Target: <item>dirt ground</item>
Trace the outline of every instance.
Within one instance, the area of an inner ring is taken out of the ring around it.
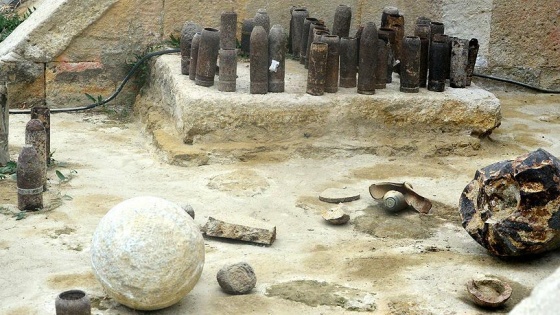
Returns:
[[[502,103],[503,123],[490,137],[473,146],[456,145],[443,134],[435,139],[447,144],[445,152],[389,151],[374,155],[359,152],[331,155],[298,155],[276,160],[274,151],[242,162],[188,167],[164,164],[138,119],[128,122],[117,121],[103,112],[51,115],[51,147],[55,161],[49,169],[49,191],[45,193],[46,210],[17,216],[15,182],[10,178],[0,181],[0,314],[54,314],[54,299],[59,292],[76,288],[85,290],[91,298],[94,314],[349,314],[366,310],[377,314],[478,314],[505,313],[530,293],[530,289],[560,266],[560,253],[554,252],[530,259],[503,260],[492,257],[461,228],[457,206],[460,194],[477,169],[501,160],[509,159],[540,147],[560,157],[560,96],[496,91]],[[152,195],[192,205],[196,213],[195,222],[202,226],[211,215],[249,216],[277,225],[277,240],[270,247],[205,238],[206,260],[202,276],[193,290],[176,305],[160,311],[141,312],[119,305],[104,294],[90,267],[90,239],[99,221],[112,206],[128,198],[142,195]],[[397,214],[386,213],[369,195],[368,186],[381,181],[410,182],[419,193],[431,199],[435,205],[428,216],[410,210]],[[513,295],[504,308],[491,312],[474,306],[466,294],[466,281],[483,276],[494,276],[506,281],[513,287]],[[222,292],[216,280],[217,271],[224,265],[242,261],[252,264],[257,276],[257,286],[250,295],[231,296]],[[331,226],[321,218],[320,211],[335,206],[318,200],[318,194],[330,187],[360,190],[361,199],[346,204],[351,218],[348,225]],[[28,116],[10,116],[10,153],[15,160],[24,140],[24,129]],[[55,175],[60,171],[67,179],[62,181]]]

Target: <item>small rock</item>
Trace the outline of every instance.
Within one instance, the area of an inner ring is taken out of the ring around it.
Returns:
[[[195,214],[194,210],[192,206],[188,204],[182,204],[181,207],[184,210],[192,217],[193,220],[195,218]]]
[[[322,212],[322,216],[325,220],[334,225],[341,225],[345,224],[349,221],[350,217],[345,211],[346,207],[342,205],[338,206]]]
[[[482,307],[489,308],[494,308],[501,307],[511,297],[512,289],[510,285],[498,279],[485,278],[487,279],[472,280],[467,283],[467,290],[474,303]]]
[[[354,201],[360,199],[360,194],[352,189],[342,188],[328,188],[319,195],[319,200],[330,203],[340,203]]]
[[[276,237],[276,228],[274,225],[247,217],[242,217],[217,219],[213,217],[209,217],[208,221],[202,229],[203,233],[209,236],[238,240],[256,243],[260,244],[271,245],[274,241]]]
[[[220,286],[226,293],[233,294],[244,294],[248,293],[255,287],[256,283],[256,276],[252,267],[248,263],[242,262],[233,265],[225,266],[218,271],[217,276],[217,280]]]

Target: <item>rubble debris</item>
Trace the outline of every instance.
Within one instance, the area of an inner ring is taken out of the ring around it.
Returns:
[[[463,226],[472,237],[492,254],[498,256],[520,256],[537,254],[560,247],[560,168],[560,161],[545,150],[539,149],[514,159],[495,163],[478,170],[474,178],[465,188],[460,198],[459,209]]]
[[[330,203],[342,203],[354,201],[360,199],[360,193],[354,190],[345,188],[328,188],[322,192],[319,196],[319,200]]]
[[[510,285],[498,279],[488,278],[476,280],[471,280],[467,282],[467,290],[472,301],[479,306],[487,308],[497,308],[505,304],[512,294],[512,289]]]
[[[207,222],[202,229],[202,232],[208,236],[238,240],[260,244],[270,245],[276,240],[276,226],[265,222],[246,217],[240,218],[229,218],[225,219],[209,217]]]
[[[257,279],[253,269],[247,262],[241,262],[239,263],[222,267],[217,274],[217,280],[221,288],[227,293],[237,295],[249,293],[255,287]]]
[[[349,221],[350,217],[346,212],[347,208],[347,207],[341,204],[336,207],[331,208],[322,212],[322,216],[325,220],[334,225],[341,225],[345,224]]]

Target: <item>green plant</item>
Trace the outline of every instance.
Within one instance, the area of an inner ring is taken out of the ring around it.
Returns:
[[[5,167],[0,167],[0,179],[5,179],[6,175],[10,175],[16,173],[17,169],[17,163],[13,161],[8,161]]]
[[[169,39],[164,43],[174,48],[180,48],[180,36],[178,37],[176,37],[172,34],[170,34],[169,37]]]
[[[71,170],[67,175],[61,174],[63,173],[58,170],[54,171],[59,179],[59,183],[65,183],[70,181],[77,173],[77,171],[75,170]]]
[[[36,9],[34,6],[33,9],[29,8],[27,10],[24,14],[20,16],[19,14],[12,9],[8,10],[4,12],[0,13],[0,42],[6,39],[19,25],[33,13]]]

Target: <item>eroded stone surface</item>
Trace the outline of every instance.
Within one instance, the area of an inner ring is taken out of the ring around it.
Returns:
[[[460,199],[460,212],[462,219],[462,225],[473,238],[493,254],[499,256],[518,256],[542,253],[560,247],[560,161],[541,148],[512,160],[498,162],[476,171],[475,177],[465,188]]]
[[[276,227],[273,225],[266,222],[260,221],[247,217],[233,217],[219,218],[209,217],[207,222],[202,229],[205,234],[209,236],[251,242],[260,244],[271,245],[276,238]]]
[[[102,218],[94,233],[91,249],[91,258],[94,274],[108,294],[118,302],[134,309],[145,310],[152,310],[164,308],[174,304],[183,298],[196,284],[202,272],[205,253],[202,235],[192,219],[180,206],[160,198],[152,197],[136,197],[117,204]]]
[[[248,293],[255,287],[257,279],[255,273],[253,269],[249,264],[245,262],[235,264],[222,267],[217,274],[217,280],[221,288],[226,292],[230,294],[244,294]]]

